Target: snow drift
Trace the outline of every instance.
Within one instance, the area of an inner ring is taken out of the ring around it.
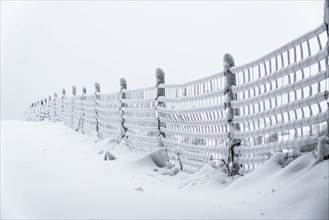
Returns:
[[[219,167],[207,164],[198,172],[192,175],[180,171],[174,175],[162,175],[173,168],[166,167],[166,158],[162,148],[145,155],[131,151],[125,143],[107,139],[100,141],[95,138],[75,132],[59,123],[35,122],[7,122],[1,121],[1,218],[65,219],[70,218],[78,219],[141,218],[157,219],[170,218],[207,219],[211,218],[238,219],[287,219],[291,218],[306,219],[328,219],[328,187],[329,183],[328,160],[323,160],[328,148],[328,138],[322,138],[315,152],[306,153],[292,161],[283,153],[276,154],[263,165],[247,175],[230,177]],[[116,160],[103,160],[106,154],[111,154]]]
[[[159,148],[149,153],[144,156],[142,156],[133,161],[132,164],[133,166],[148,165],[153,165],[153,164],[160,168],[165,167],[166,165],[166,161],[168,161],[168,157],[167,156],[164,148]]]

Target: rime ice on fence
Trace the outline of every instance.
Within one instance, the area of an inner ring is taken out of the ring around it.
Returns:
[[[54,105],[52,96],[49,95],[47,101],[47,106],[46,104],[47,112],[47,119],[51,121],[53,121],[54,115]]]
[[[125,102],[124,101],[126,98],[125,90],[127,90],[127,81],[123,78],[121,78],[120,81],[120,108],[121,124],[121,138],[124,138],[127,130],[127,127],[125,126],[124,109],[126,106]]]
[[[72,88],[72,108],[71,123],[72,129],[78,131],[80,126],[80,119],[82,115],[82,97],[83,95],[78,96],[76,93],[76,88],[74,85]]]
[[[327,0],[324,9],[324,22],[320,26],[274,51],[248,64],[235,67],[233,58],[229,55],[224,55],[224,68],[223,72],[195,81],[179,85],[164,85],[164,72],[158,68],[156,72],[157,79],[156,86],[134,90],[128,90],[126,80],[120,79],[120,92],[101,95],[99,83],[95,83],[95,94],[87,95],[84,88],[81,96],[76,96],[76,89],[72,86],[72,97],[67,97],[64,89],[61,99],[56,96],[52,99],[42,100],[32,103],[27,111],[28,120],[38,121],[48,118],[54,121],[59,120],[76,131],[96,135],[100,138],[116,137],[126,139],[129,148],[142,152],[148,152],[160,146],[164,146],[172,164],[182,170],[191,173],[198,171],[206,162],[213,161],[218,163],[227,162],[230,174],[250,172],[270,158],[277,151],[287,152],[289,157],[296,158],[300,153],[313,150],[322,135],[328,135],[329,121],[329,79],[328,56],[329,51],[328,36],[329,8]]]
[[[72,109],[72,99],[71,97],[66,95],[66,91],[64,90],[63,89],[64,94],[63,92],[63,120],[64,124],[70,127],[71,127],[71,123]]]
[[[228,136],[229,140],[228,145],[229,143],[229,152],[228,163],[230,170],[228,173],[231,175],[238,173],[239,169],[239,168],[235,160],[234,149],[235,147],[239,147],[241,143],[241,139],[233,137],[235,132],[240,130],[240,127],[239,123],[235,123],[234,118],[239,115],[239,112],[237,108],[232,108],[234,107],[230,104],[235,100],[237,100],[237,94],[232,91],[232,87],[237,85],[236,84],[236,78],[235,73],[231,72],[231,68],[235,66],[235,63],[233,57],[229,54],[225,54],[224,57],[223,61],[224,67],[224,73],[226,80],[224,88],[224,92],[226,95],[226,101],[227,115],[226,113],[227,122],[229,126],[229,134]]]
[[[125,89],[122,91],[125,95],[125,98],[121,100],[124,105],[122,108],[124,121],[124,125],[127,130],[125,136],[126,136],[128,145],[131,149],[144,152],[148,152],[158,147],[158,123],[155,111],[155,104],[157,93],[157,87],[151,87],[147,88],[133,90],[129,90]]]
[[[187,172],[193,172],[197,171],[206,163],[211,160],[227,159],[228,153],[227,141],[228,137],[228,129],[225,110],[224,83],[224,75],[221,73],[204,79],[181,85],[160,85],[160,87],[165,89],[165,95],[158,100],[163,102],[165,106],[157,108],[161,122],[166,126],[161,126],[161,131],[165,133],[165,146],[169,156],[174,164],[181,169]]]
[[[155,101],[155,105],[156,109],[155,111],[157,119],[157,123],[158,131],[157,133],[158,137],[158,145],[159,147],[163,147],[164,145],[164,141],[165,135],[161,130],[161,126],[165,127],[164,123],[162,126],[159,114],[158,107],[164,107],[165,104],[161,101],[158,98],[165,95],[165,91],[164,88],[160,88],[161,83],[162,84],[165,84],[165,75],[164,71],[160,68],[159,68],[157,69],[156,70],[156,84],[157,92]]]
[[[326,23],[319,27],[255,61],[232,69],[236,75],[238,82],[237,86],[233,86],[233,92],[238,93],[238,100],[231,103],[233,107],[239,109],[240,116],[235,117],[233,121],[240,124],[241,130],[234,133],[232,137],[242,139],[242,146],[235,149],[242,172],[249,172],[268,159],[274,152],[279,151],[289,152],[289,156],[295,157],[298,151],[308,151],[313,150],[318,141],[319,130],[324,129],[327,125],[329,119],[328,102],[328,41]]]
[[[96,109],[97,107],[98,117],[98,125],[99,133],[102,138],[115,137],[120,137],[121,135],[121,129],[120,100],[120,92],[111,93],[107,94],[100,94],[100,86],[98,85],[99,90],[98,95]]]

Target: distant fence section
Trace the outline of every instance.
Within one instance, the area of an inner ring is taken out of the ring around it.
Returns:
[[[294,158],[302,152],[313,151],[321,135],[328,135],[329,119],[329,79],[328,56],[329,51],[328,32],[329,17],[328,8],[328,1],[325,1],[323,24],[311,31],[268,54],[248,64],[236,67],[232,56],[225,53],[223,72],[195,81],[178,85],[165,84],[164,72],[160,69],[156,69],[156,86],[128,91],[126,79],[120,79],[120,92],[101,94],[99,83],[95,83],[95,93],[87,95],[84,87],[81,95],[76,95],[76,87],[72,87],[72,95],[68,96],[63,88],[61,96],[54,95],[31,104],[25,114],[28,121],[50,120],[55,122],[60,121],[74,130],[85,134],[94,135],[102,139],[112,137],[125,139],[130,149],[142,152],[149,152],[159,147],[164,147],[173,165],[186,172],[192,173],[198,171],[202,166],[210,161],[226,164],[230,175],[248,173],[267,160],[276,152],[287,152],[289,157]]]

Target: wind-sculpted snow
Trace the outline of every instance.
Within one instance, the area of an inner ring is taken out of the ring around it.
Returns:
[[[152,151],[144,156],[137,158],[139,159],[134,160],[133,165],[136,166],[147,164],[148,165],[153,164],[158,167],[161,168],[166,166],[166,161],[168,161],[168,158],[164,148],[159,148],[157,149]]]
[[[173,175],[167,175],[173,168],[167,165],[162,148],[145,155],[128,147],[126,142],[118,139],[105,139],[101,141],[94,137],[77,133],[60,123],[38,122],[9,122],[1,121],[1,220],[14,218],[29,219],[146,219],[207,219],[212,218],[241,219],[328,219],[328,207],[329,163],[327,159],[318,161],[316,152],[323,152],[322,150],[306,153],[291,161],[284,152],[275,154],[265,163],[246,175],[230,177],[225,173],[224,166],[209,162],[194,174],[178,172]],[[116,156],[116,160],[103,160],[106,153]],[[323,143],[328,143],[325,138]]]

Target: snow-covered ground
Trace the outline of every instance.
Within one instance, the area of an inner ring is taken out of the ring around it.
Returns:
[[[277,154],[266,163],[255,171],[243,177],[237,177],[233,179],[212,166],[207,165],[199,172],[193,175],[182,173],[172,176],[161,174],[167,169],[157,167],[152,161],[151,156],[129,151],[124,142],[118,144],[115,139],[97,142],[96,138],[76,133],[60,123],[40,122],[19,122],[1,121],[1,218],[5,219],[16,218],[65,219],[126,218],[159,218],[163,219],[174,218],[202,219],[217,218],[233,218],[264,219],[283,218],[328,219],[328,189],[329,185],[328,160],[317,163],[313,153],[307,153],[285,166],[284,154]],[[104,160],[104,154],[108,151],[117,158],[114,160]]]

